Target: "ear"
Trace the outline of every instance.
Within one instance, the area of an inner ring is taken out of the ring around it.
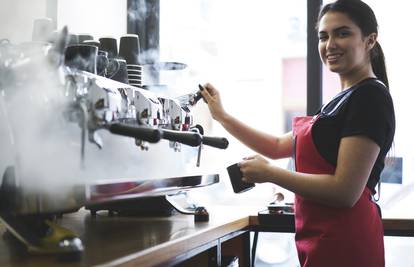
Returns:
[[[368,51],[372,49],[376,43],[377,41],[377,33],[372,33],[366,37],[367,39],[367,44],[366,42],[367,47],[366,47]]]

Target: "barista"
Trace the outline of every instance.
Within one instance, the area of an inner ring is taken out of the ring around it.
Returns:
[[[292,131],[280,136],[274,136],[254,129],[227,113],[221,103],[219,91],[212,84],[206,83],[202,94],[207,103],[213,118],[219,122],[227,131],[253,150],[260,154],[244,158],[239,164],[245,181],[257,183],[272,182],[295,193],[295,208],[296,244],[301,266],[346,266],[377,267],[385,265],[384,260],[383,230],[379,208],[372,199],[384,164],[385,157],[393,142],[395,123],[393,104],[388,88],[388,82],[382,50],[377,40],[378,35],[376,18],[370,7],[360,0],[338,0],[323,7],[320,12],[317,25],[320,57],[329,70],[338,74],[342,91],[312,117],[300,117],[294,118]],[[296,171],[292,172],[273,165],[262,156],[274,159],[294,156]]]

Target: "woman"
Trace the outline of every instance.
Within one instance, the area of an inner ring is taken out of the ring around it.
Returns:
[[[210,84],[206,84],[202,94],[214,119],[221,123],[226,130],[242,142],[263,156],[275,159],[294,156],[296,171],[292,172],[272,165],[260,155],[245,158],[240,165],[245,181],[258,183],[271,182],[283,187],[295,193],[295,208],[296,244],[301,266],[354,266],[373,267],[384,266],[383,230],[379,209],[372,199],[384,164],[385,157],[392,144],[395,128],[395,122],[393,104],[388,89],[388,82],[382,50],[377,41],[377,24],[375,16],[370,7],[358,0],[339,0],[323,7],[319,15],[317,26],[319,38],[319,51],[321,59],[328,68],[339,75],[342,91],[318,112],[315,116],[294,118],[292,131],[282,136],[277,137],[255,130],[228,114],[222,107],[218,91]]]

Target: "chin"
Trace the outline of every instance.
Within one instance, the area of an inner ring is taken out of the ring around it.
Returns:
[[[339,74],[342,70],[340,66],[331,65],[327,65],[327,68],[332,72],[337,73]]]

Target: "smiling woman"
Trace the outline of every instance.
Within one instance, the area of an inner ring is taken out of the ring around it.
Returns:
[[[386,1],[366,0],[365,2],[371,6],[377,16],[378,22],[380,23],[378,39],[384,50],[386,57],[387,69],[391,93],[395,105],[396,121],[396,132],[393,146],[388,156],[391,160],[386,161],[386,169],[399,168],[400,172],[396,178],[400,184],[395,184],[389,183],[391,177],[389,172],[382,173],[381,193],[381,197],[377,203],[381,206],[383,217],[388,218],[414,218],[414,211],[413,207],[414,199],[414,161],[412,160],[414,156],[414,140],[412,137],[412,131],[411,116],[413,108],[412,99],[412,90],[407,88],[412,82],[412,69],[406,67],[409,62],[414,62],[414,57],[413,53],[407,53],[407,49],[402,49],[402,43],[413,43],[414,36],[405,34],[402,40],[400,32],[396,30],[407,27],[413,23],[413,19],[410,8],[405,0]],[[411,249],[414,245],[414,238],[389,237],[385,237],[385,254],[386,266],[397,266],[406,267],[411,266],[414,261],[414,256]],[[328,96],[324,90],[324,98],[328,100]],[[325,77],[329,79],[332,77]]]
[[[201,93],[206,101],[213,118],[242,143],[261,155],[247,156],[239,165],[245,182],[257,183],[272,182],[295,193],[295,209],[296,243],[299,259],[302,266],[369,266],[376,267],[385,265],[382,225],[379,208],[372,200],[379,178],[384,166],[385,157],[391,146],[395,129],[393,102],[387,87],[388,81],[381,49],[377,42],[377,22],[374,14],[368,5],[361,1],[339,0],[323,7],[318,18],[319,48],[321,59],[331,71],[339,75],[342,91],[313,116],[293,118],[293,131],[284,135],[274,136],[255,129],[228,113],[222,104],[219,91],[211,83],[206,83]],[[263,156],[275,159],[294,156],[296,171],[292,172],[272,165]]]

